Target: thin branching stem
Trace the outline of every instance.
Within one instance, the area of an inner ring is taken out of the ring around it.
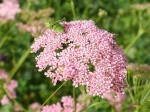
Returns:
[[[3,37],[0,41],[0,48],[2,48],[2,47],[7,40],[8,40],[9,36],[10,33],[13,28],[12,26],[5,34],[4,36],[3,34]]]
[[[137,41],[137,40],[143,35],[144,31],[139,33],[138,34],[134,39],[125,49],[125,53],[127,53],[130,49]]]
[[[94,103],[88,106],[87,109],[91,108],[104,103],[105,102],[97,102],[95,103]]]
[[[139,38],[140,40],[140,38],[145,32],[145,31],[142,26],[142,23],[140,21],[138,33],[136,36],[131,42],[125,49],[125,53],[127,53],[130,49],[138,40]]]
[[[30,47],[22,56],[16,65],[17,66],[13,66],[15,67],[10,71],[10,75],[9,79],[12,79],[15,74],[17,71],[21,66],[30,53]]]
[[[63,83],[51,94],[41,106],[39,109],[39,110],[52,98],[63,86],[67,81],[66,81]]]
[[[0,48],[2,48],[2,47],[8,38],[10,36],[7,36],[3,37],[3,38],[0,42]]]
[[[135,103],[135,100],[132,93],[130,89],[127,89],[128,92],[130,97],[131,98],[133,103]],[[127,78],[126,81],[127,85],[129,85]]]

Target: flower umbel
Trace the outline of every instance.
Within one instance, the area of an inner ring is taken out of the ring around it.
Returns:
[[[77,102],[76,107],[77,105],[77,109],[75,110],[73,106],[74,106],[74,99],[70,96],[63,96],[61,100],[62,101],[55,104],[49,105],[47,105],[43,107],[41,112],[76,112],[74,111],[78,112],[82,112],[84,108],[84,106],[86,106],[88,105],[84,103],[86,102],[82,103],[84,102],[80,103],[82,102]]]
[[[118,93],[122,93],[125,86],[126,70],[126,60],[124,55],[122,51],[116,43],[114,38],[114,34],[112,34],[104,30],[100,29],[95,25],[93,21],[89,20],[83,20],[79,21],[65,22],[59,23],[64,27],[64,32],[58,32],[52,29],[46,29],[42,35],[38,38],[36,38],[34,43],[31,48],[32,48],[32,52],[37,52],[41,47],[43,50],[36,58],[36,63],[37,61],[36,67],[38,67],[40,72],[45,69],[49,69],[44,74],[52,79],[54,85],[59,81],[72,80],[74,86],[76,87],[79,85],[85,85],[87,88],[87,92],[93,95],[102,96],[113,91],[117,94]]]
[[[21,12],[21,10],[19,6],[18,0],[3,0],[3,3],[0,4],[0,22],[7,21],[5,20],[10,20],[14,19],[16,14],[20,12]]]

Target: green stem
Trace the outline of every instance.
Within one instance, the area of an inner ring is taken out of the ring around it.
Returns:
[[[10,75],[9,79],[10,79],[14,76],[17,71],[21,66],[22,64],[28,56],[30,53],[30,47],[22,56],[14,68],[10,71]]]
[[[136,43],[139,38],[143,35],[144,31],[145,30],[140,29],[138,34],[137,35],[132,41],[125,49],[126,50],[124,50],[126,54],[132,46]]]
[[[3,46],[6,41],[7,39],[8,41],[9,35],[11,31],[14,27],[12,27],[8,29],[6,33],[5,31],[5,33],[2,37],[1,36],[2,40],[0,40],[0,48]],[[10,25],[13,26],[15,24]]]
[[[70,0],[71,9],[72,11],[74,21],[76,19],[76,15],[75,11],[74,4],[73,0]]]
[[[94,107],[101,104],[102,104],[106,103],[102,101],[100,102],[96,102],[88,106],[87,109]]]
[[[76,96],[75,87],[73,85],[73,93],[74,105],[74,112],[76,112]]]
[[[128,88],[128,92],[133,102],[134,104],[135,102],[134,98],[130,90]]]
[[[41,106],[39,109],[39,110],[52,98],[61,88],[67,81],[66,81],[60,85],[59,88],[56,89],[47,99]]]
[[[3,37],[3,38],[0,42],[0,48],[1,48],[8,38],[9,36],[5,37]]]
[[[134,104],[135,102],[135,100],[132,94],[130,89],[127,89],[128,92],[133,102]],[[127,78],[126,81],[127,85],[129,85]],[[128,74],[129,76],[129,72],[128,70]],[[127,77],[128,79],[128,76]]]

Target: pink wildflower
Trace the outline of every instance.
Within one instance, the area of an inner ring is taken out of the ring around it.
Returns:
[[[16,103],[14,103],[13,108],[14,112],[23,112],[24,111],[20,104]]]
[[[82,111],[86,105],[83,103],[77,103],[76,106],[76,112],[82,112]]]
[[[54,85],[59,81],[72,80],[75,87],[79,85],[85,85],[87,88],[87,92],[93,95],[102,96],[113,91],[117,94],[118,93],[122,93],[125,86],[126,70],[126,60],[124,55],[122,51],[116,43],[114,37],[114,35],[95,26],[94,22],[90,20],[89,21],[85,20],[78,21],[66,22],[61,23],[64,29],[63,33],[58,32],[51,29],[46,29],[44,33],[40,37],[35,39],[35,43],[32,46],[32,52],[37,52],[41,47],[43,50],[36,58],[36,63],[37,61],[36,67],[38,67],[40,72],[49,67],[48,71],[44,73],[48,77],[52,79]]]
[[[113,107],[114,105],[114,109],[115,108],[117,112],[121,112],[123,103],[126,97],[126,95],[124,94],[117,94],[117,96],[116,96],[113,94],[108,94],[103,97],[106,98]]]
[[[4,70],[0,69],[0,83],[2,79],[3,80],[0,86],[1,86],[2,89],[0,89],[0,95],[1,93],[0,98],[0,100],[2,105],[8,104],[10,101],[10,99],[12,99],[16,98],[16,94],[15,89],[18,85],[17,81],[15,80],[9,80],[8,75],[8,73]]]
[[[56,103],[58,104],[54,104],[50,106],[44,106],[41,112],[62,112],[62,108],[60,104],[61,103]]]
[[[45,28],[44,26],[45,22],[49,20],[46,20],[47,16],[49,18],[54,12],[55,11],[51,8],[47,8],[45,9],[41,9],[37,11],[29,10],[22,10],[21,14],[20,12],[20,16],[22,20],[22,21],[26,21],[25,25],[24,23],[17,23],[17,25],[19,29],[19,30],[23,30],[28,32],[32,34],[33,37],[38,37]],[[41,19],[41,18],[45,18],[45,19]]]
[[[8,97],[5,95],[4,95],[1,100],[2,101],[0,101],[2,105],[6,105],[10,102]]]
[[[64,108],[66,106],[73,107],[74,100],[73,99],[71,96],[64,96],[63,98],[62,96],[61,103],[62,101]]]
[[[32,34],[32,36],[36,37],[43,29],[44,23],[41,21],[35,21],[37,20],[33,21],[27,24],[19,23],[17,25],[19,28],[20,29],[24,30]]]
[[[9,80],[7,72],[4,70],[0,69],[0,81],[3,80],[1,84],[1,87],[5,89],[6,91],[4,91],[2,90],[4,89],[0,90],[0,92],[2,95],[3,99],[0,99],[1,100],[4,102],[6,101],[7,103],[8,99],[7,101],[8,97],[11,99],[12,99],[16,98],[16,94],[15,89],[17,88],[18,84],[19,83],[15,80]],[[7,91],[7,93],[5,92]]]
[[[8,77],[8,76],[7,72],[1,69],[0,70],[0,81],[2,79],[6,80]]]
[[[3,3],[0,4],[0,21],[11,20],[15,18],[16,13],[18,13],[22,10],[19,8],[19,5],[17,1],[18,0],[4,0]]]
[[[35,102],[30,105],[31,110],[38,110],[39,109],[41,105],[37,102]]]
[[[16,94],[15,89],[18,85],[18,82],[15,80],[11,80],[11,81],[5,84],[5,88],[7,89],[9,96],[9,97],[13,99],[16,98]]]
[[[50,105],[51,106],[44,106],[41,112],[75,112],[74,107],[74,101],[72,97],[70,96],[64,96],[63,98],[62,96],[61,103],[58,102],[58,103]],[[82,103],[78,102],[77,101],[76,112],[82,112],[84,105],[84,103],[80,104]]]
[[[84,108],[85,109],[90,103],[90,96],[87,94],[81,94],[79,97],[78,95],[76,107],[76,112],[82,112]]]

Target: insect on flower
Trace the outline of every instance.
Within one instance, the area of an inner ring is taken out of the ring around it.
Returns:
[[[60,23],[60,21],[57,21],[53,23],[49,22],[45,22],[45,27],[48,28],[49,28],[57,32],[62,33],[64,32],[64,28],[63,27]],[[60,20],[62,21],[66,20],[64,19]]]

